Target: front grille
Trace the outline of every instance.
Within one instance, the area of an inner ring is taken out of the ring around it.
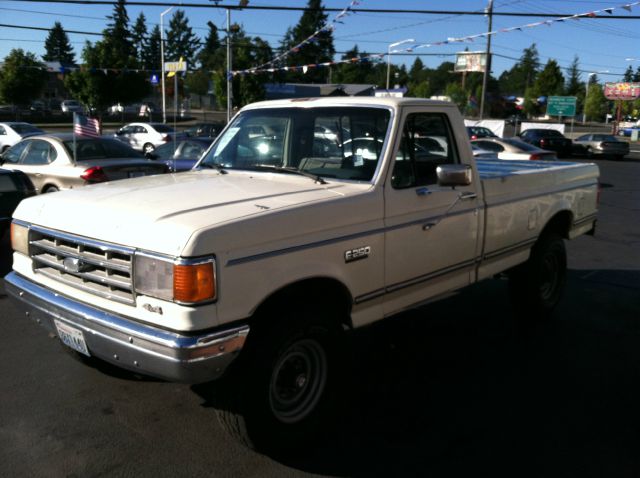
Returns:
[[[42,274],[65,284],[108,299],[128,304],[135,304],[132,276],[133,249],[33,226],[30,230],[30,257],[32,258],[35,272]]]

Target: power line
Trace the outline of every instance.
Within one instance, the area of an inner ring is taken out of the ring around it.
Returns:
[[[248,6],[188,3],[180,2],[177,6],[185,8],[225,9],[236,10],[303,11],[342,12],[341,8],[333,8],[311,9],[304,7],[247,5]],[[456,15],[485,16],[484,11],[436,10],[408,9],[387,9],[353,8],[350,12],[357,13],[361,12],[372,13],[397,14]],[[10,2],[33,3],[72,4],[93,6],[106,5],[115,5],[116,1],[110,0],[5,0]],[[571,17],[572,13],[567,14],[534,12],[494,12],[494,16],[521,17],[537,17],[554,18]],[[135,0],[126,2],[128,6],[156,6],[160,7],[175,6],[175,3],[153,1],[145,2]],[[591,16],[588,20],[617,19],[631,20],[640,18],[640,16],[628,15]]]

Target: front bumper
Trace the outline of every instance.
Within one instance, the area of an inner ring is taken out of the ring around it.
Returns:
[[[249,332],[249,326],[244,325],[197,335],[187,335],[142,324],[77,301],[29,281],[15,272],[11,272],[4,278],[6,292],[26,315],[55,334],[55,319],[82,331],[86,344],[91,355],[125,369],[171,381],[190,383],[206,382],[220,377],[242,348]]]

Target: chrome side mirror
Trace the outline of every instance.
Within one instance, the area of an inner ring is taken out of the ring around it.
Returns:
[[[441,186],[448,186],[452,187],[461,186],[467,186],[472,183],[473,173],[471,166],[463,164],[448,164],[446,165],[441,165],[436,168],[436,172],[438,180],[438,184]]]

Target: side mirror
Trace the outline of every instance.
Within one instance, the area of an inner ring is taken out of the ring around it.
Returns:
[[[452,187],[461,186],[467,186],[472,183],[473,173],[471,166],[463,164],[449,164],[447,165],[441,165],[436,168],[436,172],[438,180],[438,184],[441,186],[448,186]]]

